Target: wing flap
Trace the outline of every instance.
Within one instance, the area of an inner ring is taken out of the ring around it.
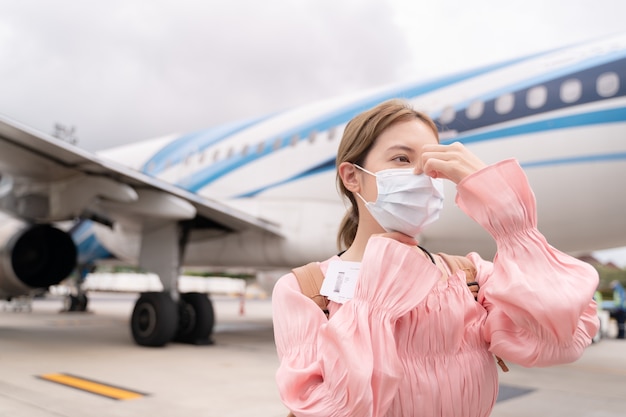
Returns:
[[[55,221],[68,220],[86,212],[105,213],[114,218],[141,220],[172,218],[183,220],[196,217],[218,225],[227,230],[238,232],[249,229],[280,236],[281,232],[277,224],[250,215],[224,203],[206,198],[80,149],[48,135],[31,129],[0,115],[0,177],[4,184],[0,198],[0,208],[20,217],[18,207],[31,201],[37,201],[41,206],[30,211],[37,214],[37,221]]]

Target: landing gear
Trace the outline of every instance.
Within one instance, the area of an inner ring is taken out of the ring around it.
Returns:
[[[212,304],[207,295],[199,293],[186,293],[180,294],[179,309],[179,325],[177,333],[174,340],[178,342],[200,345],[206,345],[214,343],[210,337],[212,333],[214,324],[214,313]]]
[[[83,288],[84,283],[87,275],[95,270],[95,266],[91,264],[81,264],[68,280],[68,284],[70,285],[70,293],[66,296],[64,301],[63,312],[87,312],[88,299],[87,295]]]
[[[168,343],[176,333],[178,325],[178,307],[169,294],[158,292],[149,292],[147,293],[142,293],[135,305],[131,318],[131,330],[133,338],[138,345],[152,347],[161,347]]]
[[[197,293],[180,294],[178,290],[178,282],[184,251],[192,225],[192,222],[166,220],[146,223],[142,229],[139,265],[142,269],[158,274],[164,291],[157,293],[143,293],[136,304],[131,319],[132,334],[137,344],[144,346],[162,346],[172,340],[192,344],[210,344],[214,321],[214,314],[212,304],[206,295]],[[150,206],[169,207],[175,211],[184,211],[185,206],[190,210],[180,220],[191,219],[195,215],[196,209],[187,202],[172,196],[158,193],[148,193],[143,190],[142,194]]]
[[[169,293],[163,292],[151,292],[142,294],[136,303],[131,318],[131,330],[133,338],[138,345],[152,347],[161,347],[171,341],[200,345],[212,344],[211,336],[215,320],[212,303],[205,294],[195,293],[180,294],[179,304],[173,301]]]
[[[80,293],[76,295],[70,294],[65,297],[64,303],[64,307],[63,311],[68,312],[83,312],[87,311],[88,299],[87,295],[84,293]]]

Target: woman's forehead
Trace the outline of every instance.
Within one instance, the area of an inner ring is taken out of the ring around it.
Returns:
[[[376,140],[375,146],[380,150],[394,149],[408,151],[419,151],[424,144],[434,144],[438,143],[436,135],[429,126],[418,120],[413,120],[397,123],[390,126],[382,132]]]

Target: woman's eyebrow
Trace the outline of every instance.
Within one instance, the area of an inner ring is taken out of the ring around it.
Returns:
[[[401,151],[414,153],[416,151],[413,148],[405,145],[393,145],[388,148],[387,147],[387,151]]]

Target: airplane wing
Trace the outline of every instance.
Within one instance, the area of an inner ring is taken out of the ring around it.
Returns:
[[[155,219],[199,220],[203,225],[233,232],[239,232],[251,229],[280,236],[280,230],[276,224],[240,211],[216,200],[211,200],[100,157],[63,141],[29,128],[0,114],[0,210],[29,221],[47,223],[91,216],[104,221],[146,222]]]
[[[29,128],[0,115],[0,211],[23,221],[0,221],[0,300],[26,294],[35,288],[45,288],[66,278],[76,268],[77,250],[69,233],[59,230],[58,223],[79,218],[88,218],[114,227],[105,230],[133,228],[141,234],[137,257],[139,267],[158,274],[164,291],[147,293],[138,299],[131,320],[132,333],[138,345],[161,346],[174,339],[185,343],[204,344],[209,343],[214,321],[211,301],[203,293],[178,294],[178,280],[182,255],[191,229],[215,230],[221,238],[226,234],[245,233],[247,237],[283,237],[276,224],[240,211],[219,201],[205,198],[77,148],[70,144]],[[79,289],[78,295],[69,295],[69,310],[85,311],[87,303],[87,296]],[[179,303],[194,313],[179,316]]]

